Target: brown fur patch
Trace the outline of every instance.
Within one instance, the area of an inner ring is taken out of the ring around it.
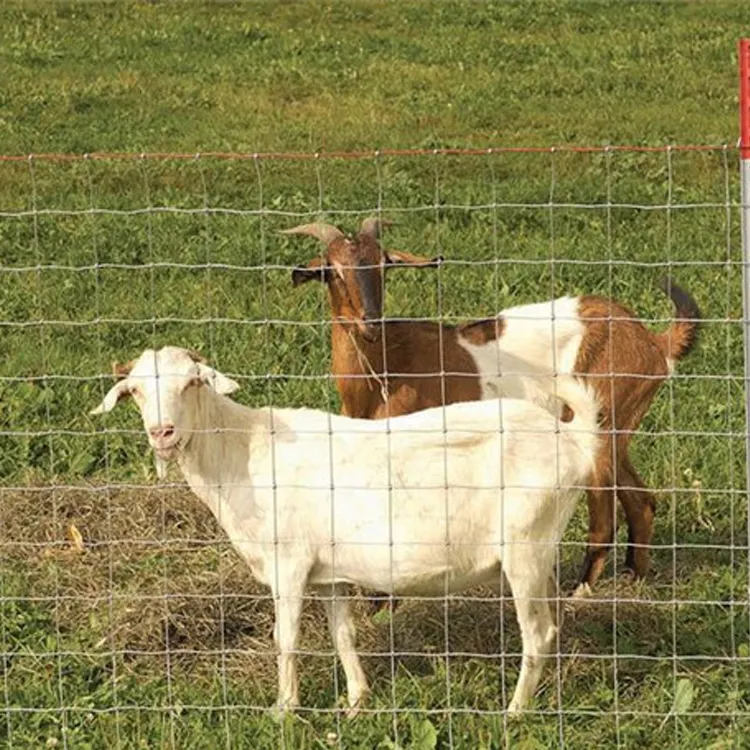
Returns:
[[[605,429],[633,430],[638,426],[660,385],[668,375],[667,363],[656,336],[641,323],[630,310],[615,301],[599,297],[581,297],[578,311],[585,329],[573,372],[584,376],[596,393],[603,415]]]
[[[338,323],[332,327],[332,366],[345,414],[358,418],[380,418],[405,414],[440,405],[481,399],[481,390],[473,357],[459,344],[455,328],[430,322],[404,321],[386,321],[383,325],[383,340],[373,343],[366,342],[358,335],[353,327]],[[383,399],[383,389],[387,385],[387,404]]]
[[[479,346],[500,338],[503,334],[505,329],[505,321],[500,317],[496,317],[472,322],[459,325],[457,328],[458,334],[471,344]]]
[[[562,408],[560,417],[560,421],[565,422],[570,422],[574,419],[575,414],[572,408],[566,403],[565,403]]]

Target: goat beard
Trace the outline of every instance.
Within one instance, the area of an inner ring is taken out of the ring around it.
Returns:
[[[155,460],[155,467],[158,480],[164,480],[167,478],[168,466],[168,462],[164,459],[155,454],[154,458]]]
[[[179,441],[165,449],[154,448],[154,453],[156,458],[161,461],[167,462],[176,458],[181,448],[181,444]]]
[[[152,447],[155,457],[157,461],[168,462],[177,459],[179,455],[184,447],[184,440],[179,439],[163,450],[156,447]]]
[[[177,458],[182,446],[181,440],[165,450],[154,449],[154,457],[156,473],[159,480],[163,480],[167,478],[168,464],[169,462]]]

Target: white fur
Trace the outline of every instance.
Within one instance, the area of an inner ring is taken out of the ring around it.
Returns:
[[[443,595],[480,583],[493,583],[504,573],[512,589],[523,640],[523,664],[510,709],[518,711],[532,698],[542,670],[542,656],[551,650],[557,630],[548,599],[557,546],[574,509],[579,489],[592,469],[598,444],[596,402],[589,390],[573,378],[558,378],[558,393],[574,408],[574,421],[561,424],[552,414],[527,401],[509,399],[461,403],[385,420],[357,420],[308,409],[248,409],[215,392],[212,380],[196,380],[196,364],[184,350],[168,347],[156,352],[148,350],[138,359],[119,393],[132,387],[152,446],[164,458],[176,458],[189,486],[208,505],[257,579],[272,588],[276,605],[275,637],[279,651],[279,707],[288,708],[298,704],[295,650],[304,591],[310,586],[325,595],[329,625],[346,674],[349,704],[354,712],[369,689],[354,647],[354,628],[347,599],[341,597],[348,583],[397,594]],[[95,412],[111,409],[118,399],[108,394]],[[164,425],[175,426],[168,438],[158,437]]]
[[[499,314],[506,326],[500,338],[476,346],[459,335],[459,342],[475,360],[479,373],[483,399],[503,397],[524,398],[558,414],[560,402],[556,399],[556,374],[571,374],[585,330],[578,312],[579,298],[563,297],[551,301],[509,308]]]

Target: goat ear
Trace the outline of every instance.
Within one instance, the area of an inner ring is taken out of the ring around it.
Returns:
[[[443,260],[443,256],[438,256],[432,259],[412,254],[404,251],[392,250],[387,250],[385,254],[387,266],[407,266],[427,268],[432,267],[437,267]]]
[[[111,411],[119,401],[124,397],[130,395],[130,386],[126,380],[121,380],[109,390],[100,404],[94,409],[89,412],[90,415],[96,415]]]
[[[197,363],[200,380],[212,388],[217,393],[221,395],[228,395],[238,390],[240,386],[237,382],[226,376],[208,365],[201,363]]]
[[[293,286],[296,287],[304,283],[315,280],[323,282],[328,282],[328,268],[325,261],[322,258],[318,257],[311,260],[305,268],[298,267],[292,270],[292,278]]]

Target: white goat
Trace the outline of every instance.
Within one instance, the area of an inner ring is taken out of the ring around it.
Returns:
[[[121,371],[124,376],[91,414],[110,411],[123,396],[131,395],[140,409],[151,446],[161,460],[176,459],[191,489],[207,504],[259,581],[271,587],[275,602],[275,638],[279,653],[279,709],[299,705],[295,657],[303,595],[308,586],[323,594],[332,637],[346,675],[349,706],[355,713],[369,689],[355,649],[353,623],[345,593],[348,583],[397,594],[441,595],[497,580],[504,573],[512,590],[523,643],[522,667],[509,711],[518,712],[532,698],[557,629],[549,599],[557,546],[574,509],[578,489],[590,473],[598,447],[597,404],[589,389],[570,377],[560,377],[557,391],[575,413],[568,424],[531,402],[509,399],[459,403],[386,420],[358,420],[309,409],[250,409],[224,397],[238,388],[237,383],[198,360],[198,354],[169,346],[158,351],[148,350]]]

